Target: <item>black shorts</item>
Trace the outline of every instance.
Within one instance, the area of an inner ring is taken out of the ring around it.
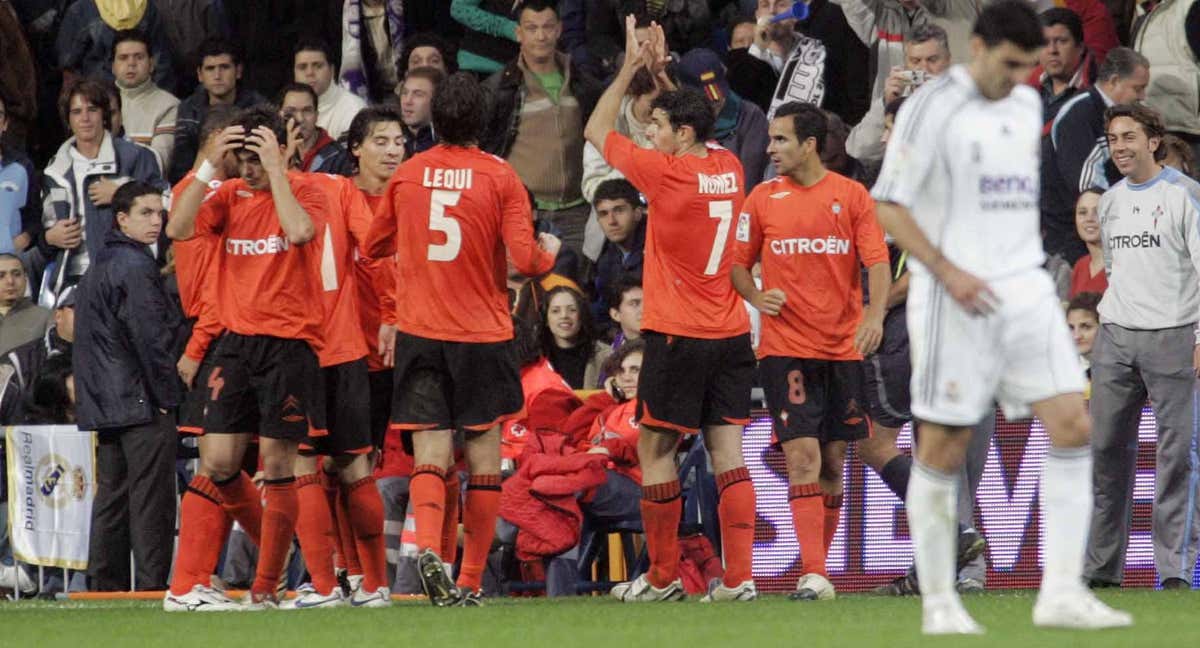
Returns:
[[[694,433],[708,425],[748,425],[755,361],[749,333],[722,339],[704,339],[665,334],[649,331],[643,335],[646,344],[638,388],[637,419],[642,423],[652,427],[672,430],[683,433]]]
[[[211,360],[214,354],[210,352],[206,354],[199,366],[191,389],[186,392],[177,412],[177,429],[181,434],[196,435],[204,435],[204,423],[205,411],[211,391],[201,377],[206,377],[211,368]]]
[[[370,386],[367,365],[365,358],[321,369],[325,398],[326,430],[310,430],[309,438],[300,446],[301,454],[308,456],[335,456],[351,454],[365,454],[372,449],[370,421]]]
[[[260,336],[248,336],[227,332],[214,342],[206,357],[207,368],[198,374],[198,385],[207,390],[204,417],[204,433],[256,433],[264,437],[300,441],[307,438],[310,427],[325,429],[324,393],[317,359],[308,343],[302,340]]]
[[[870,421],[864,408],[861,360],[842,361],[770,356],[759,361],[760,375],[776,437],[781,443],[798,438],[815,438],[822,442],[851,441],[868,437],[870,433]]]
[[[441,341],[401,333],[397,334],[390,428],[403,431],[436,430],[488,431],[502,419],[516,415],[523,409],[524,399],[516,357],[511,342],[477,343]]]
[[[370,393],[370,429],[372,445],[377,449],[382,449],[389,423],[392,404],[393,385],[394,379],[393,372],[391,368],[378,371],[373,371],[368,374]]]

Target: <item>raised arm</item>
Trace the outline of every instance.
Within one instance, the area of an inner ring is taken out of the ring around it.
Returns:
[[[232,126],[223,130],[212,144],[206,147],[199,157],[196,178],[177,196],[173,197],[168,221],[165,228],[167,236],[174,240],[185,240],[194,236],[196,219],[208,188],[208,182],[212,180],[217,168],[225,154],[241,146],[244,138],[244,132],[242,126]]]
[[[306,243],[314,237],[315,227],[312,215],[307,212],[294,195],[287,176],[287,168],[281,146],[272,130],[261,125],[246,137],[247,148],[258,155],[264,170],[269,178],[273,202],[282,228],[290,244],[298,245]]]

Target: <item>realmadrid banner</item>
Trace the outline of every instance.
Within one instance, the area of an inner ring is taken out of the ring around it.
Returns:
[[[988,588],[1037,588],[1041,579],[1043,539],[1038,504],[1039,473],[1050,445],[1039,421],[1007,421],[997,412],[996,428],[976,497],[975,527],[987,537]],[[844,502],[839,527],[827,557],[828,573],[839,592],[865,591],[885,583],[905,572],[913,559],[904,506],[870,468],[866,467],[852,450],[848,452],[844,480]],[[782,454],[770,448],[770,419],[758,416],[747,429],[742,450],[755,485],[757,498],[757,519],[752,569],[760,591],[792,591],[801,574],[798,550],[788,503],[786,470]],[[1138,432],[1133,511],[1124,579],[1126,586],[1152,587],[1157,583],[1150,532],[1154,485],[1156,434],[1154,413],[1147,407],[1143,411]],[[906,426],[897,443],[903,449],[911,448],[911,430]]]
[[[17,426],[6,428],[10,534],[14,556],[20,561],[37,565],[82,569],[87,566],[91,510],[96,489],[95,470],[95,433],[78,431],[74,426]]]

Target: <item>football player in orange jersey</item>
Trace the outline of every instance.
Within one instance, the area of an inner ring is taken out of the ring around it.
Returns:
[[[645,66],[665,88],[666,42],[661,27],[652,23],[647,40],[639,45],[633,15],[626,18],[626,51],[623,66],[596,106],[585,129],[585,136],[648,200],[643,286],[645,298],[642,325],[646,347],[636,403],[639,422],[638,456],[642,471],[642,516],[651,563],[650,570],[633,581],[615,586],[611,595],[625,602],[680,600],[685,596],[678,570],[680,553],[677,531],[682,512],[681,487],[674,459],[681,436],[703,432],[717,481],[725,576],[710,582],[706,601],[752,600],[758,596],[751,571],[756,495],[741,453],[741,439],[749,414],[754,365],[746,308],[730,282],[732,247],[731,226],[744,198],[744,173],[736,155],[708,140],[712,134],[716,116],[706,98],[696,90],[667,90],[654,99],[648,135],[655,147],[644,150],[614,130],[622,99],[636,72]]]
[[[831,599],[836,595],[826,571],[825,558],[838,524],[842,494],[842,476],[847,442],[869,437],[870,427],[863,390],[862,357],[878,348],[891,280],[887,250],[872,200],[862,184],[825,168],[820,158],[829,124],[822,109],[793,101],[780,106],[770,124],[768,152],[780,175],[757,186],[747,199],[737,224],[737,245],[732,278],[739,293],[764,314],[759,352],[761,382],[788,468],[790,504],[804,571],[791,598],[802,600]],[[867,266],[871,301],[864,317],[860,267]],[[762,289],[756,285],[750,269],[762,260]]]

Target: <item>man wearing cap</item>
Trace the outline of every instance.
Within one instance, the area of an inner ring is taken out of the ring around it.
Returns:
[[[492,112],[480,145],[483,150],[506,159],[532,194],[537,219],[551,223],[560,231],[563,244],[578,256],[582,254],[584,231],[592,209],[581,193],[584,139],[583,127],[603,89],[602,85],[574,64],[569,56],[555,49],[562,30],[556,3],[550,0],[527,0],[519,9],[516,35],[521,48],[517,58],[485,81],[493,96]]]
[[[27,295],[27,277],[24,265],[18,257],[12,254],[0,254],[0,354],[5,353],[24,343],[40,338],[45,332],[49,324],[50,311],[33,303]]]
[[[701,90],[713,104],[717,119],[713,136],[720,144],[734,153],[742,163],[745,175],[745,188],[747,192],[762,181],[767,164],[768,124],[765,114],[758,106],[745,100],[732,91],[726,78],[725,66],[714,51],[704,48],[696,48],[684,55],[676,67],[676,73],[681,84]]]

